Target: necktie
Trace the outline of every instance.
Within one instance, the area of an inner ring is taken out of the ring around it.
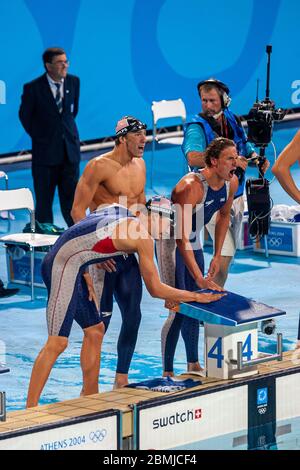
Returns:
[[[61,113],[63,109],[63,102],[60,90],[61,90],[61,84],[59,83],[55,83],[56,89],[57,87],[55,99],[58,109],[59,113]]]

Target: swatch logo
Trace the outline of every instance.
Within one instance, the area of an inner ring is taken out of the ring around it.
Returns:
[[[153,429],[156,429],[171,426],[178,424],[187,422],[200,419],[202,418],[202,409],[195,409],[193,410],[189,410],[179,413],[181,412],[175,412],[177,413],[171,415],[158,418],[153,420]]]

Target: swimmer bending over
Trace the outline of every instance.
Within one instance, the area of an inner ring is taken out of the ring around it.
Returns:
[[[147,209],[142,210],[138,218],[134,217],[125,207],[114,204],[95,211],[63,233],[44,259],[42,267],[43,278],[48,289],[47,321],[48,327],[48,340],[40,352],[34,364],[30,381],[27,402],[27,407],[36,406],[52,368],[57,358],[66,349],[73,320],[77,321],[84,331],[84,337],[81,354],[81,364],[83,375],[83,395],[98,393],[98,381],[100,365],[101,346],[105,328],[105,312],[101,312],[101,298],[100,302],[100,313],[97,303],[97,299],[90,276],[85,270],[88,265],[100,262],[108,258],[126,258],[127,254],[138,253],[139,266],[133,266],[133,270],[128,272],[128,276],[132,276],[131,287],[135,288],[139,271],[149,292],[154,297],[165,299],[172,302],[185,302],[192,301],[207,303],[219,300],[224,294],[199,293],[176,289],[161,282],[153,260],[154,252],[152,235],[156,238],[169,231],[174,212],[171,202],[163,198],[163,207],[157,197],[147,203]],[[88,348],[85,343],[86,333],[94,338],[94,342],[89,341]],[[109,289],[109,275],[107,283],[103,286],[102,297]],[[133,352],[124,351],[124,356]],[[85,277],[86,284],[81,281]]]

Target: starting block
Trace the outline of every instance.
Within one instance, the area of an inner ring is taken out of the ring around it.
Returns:
[[[6,397],[5,392],[0,392],[0,421],[5,421],[6,419]],[[6,367],[5,367],[0,364],[0,374],[8,373],[11,370]]]
[[[282,335],[277,333],[277,353],[273,355],[261,355],[258,350],[258,322],[280,316],[286,313],[273,307],[227,291],[227,295],[215,302],[204,304],[195,302],[183,303],[179,304],[179,312],[187,316],[204,322],[205,366],[207,376],[223,379],[232,379],[257,374],[257,364],[277,359],[282,361]],[[202,292],[214,292],[206,290]]]

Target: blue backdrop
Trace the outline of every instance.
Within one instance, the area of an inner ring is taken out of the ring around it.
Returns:
[[[115,0],[109,2],[101,0],[0,0],[0,32],[1,54],[0,77],[0,123],[1,129],[0,154],[30,148],[30,141],[24,132],[18,120],[18,111],[23,84],[44,73],[40,55],[47,46],[59,45],[65,48],[71,63],[69,72],[79,76],[81,80],[81,96],[78,122],[82,141],[114,134],[115,121],[124,114],[133,114],[144,120],[151,126],[151,100],[183,98],[189,113],[198,112],[200,107],[195,84],[200,80],[213,76],[228,84],[233,98],[232,109],[237,113],[247,113],[255,99],[256,81],[260,77],[260,98],[265,97],[266,61],[265,45],[273,44],[271,64],[271,96],[278,106],[289,108],[299,106],[300,100],[300,73],[298,63],[300,2],[295,0],[216,0],[212,3],[202,0]]]

